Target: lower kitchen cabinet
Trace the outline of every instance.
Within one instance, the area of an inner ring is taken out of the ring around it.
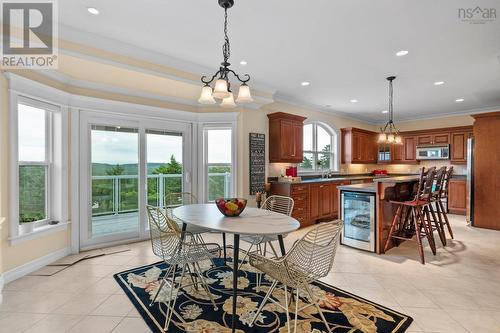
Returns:
[[[455,179],[451,178],[449,182],[448,195],[448,208],[450,213],[455,214],[466,215],[466,179]]]
[[[278,195],[289,196],[294,199],[294,208],[292,212],[292,216],[299,221],[302,227],[314,224],[317,220],[325,220],[338,218],[338,213],[339,199],[337,186],[350,184],[350,181],[319,181],[305,184],[303,183],[294,184],[288,183],[272,183],[270,195]]]

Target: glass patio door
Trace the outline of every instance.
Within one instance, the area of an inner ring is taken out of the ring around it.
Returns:
[[[126,241],[145,239],[149,236],[147,216],[145,208],[146,204],[163,207],[166,194],[174,192],[191,191],[190,173],[191,169],[191,128],[189,124],[148,120],[138,117],[106,117],[98,116],[93,112],[84,112],[81,117],[81,142],[80,185],[81,189],[80,208],[80,248],[85,249],[105,246]]]

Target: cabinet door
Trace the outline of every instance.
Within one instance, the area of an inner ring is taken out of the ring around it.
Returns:
[[[415,161],[416,159],[416,150],[415,137],[405,137],[403,138],[404,146],[404,160],[407,161]]]
[[[292,122],[287,120],[280,120],[280,134],[281,146],[280,157],[283,159],[290,159],[294,151],[294,130]]]
[[[298,162],[302,162],[303,158],[303,125],[304,124],[295,122],[292,124],[293,130],[293,141],[292,158],[297,160]]]
[[[448,144],[450,141],[450,134],[448,133],[441,133],[433,135],[433,138],[432,143],[435,144]]]
[[[428,134],[430,135],[421,135],[417,137],[417,145],[433,144],[432,143],[432,135]]]
[[[320,192],[320,216],[322,217],[331,216],[332,214],[333,197],[332,196],[332,184],[322,184],[318,187],[320,188],[319,194]]]
[[[399,163],[403,161],[404,161],[404,155],[405,149],[404,142],[401,144],[396,144],[392,146],[392,163]]]
[[[448,197],[448,207],[451,213],[458,214],[465,214],[466,210],[466,181],[464,180],[451,179],[449,182]]]
[[[352,132],[352,160],[355,161],[361,161],[361,137],[359,133]]]
[[[319,219],[320,215],[320,185],[318,184],[311,184],[310,186],[309,201],[309,215],[311,220]]]
[[[465,132],[461,132],[457,133],[451,133],[451,161],[454,163],[465,163],[466,161],[467,138],[469,133]]]

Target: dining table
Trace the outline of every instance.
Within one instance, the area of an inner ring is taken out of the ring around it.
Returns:
[[[188,225],[191,225],[204,228],[210,231],[223,233],[224,253],[226,253],[225,234],[232,234],[234,238],[233,241],[233,273],[232,332],[235,332],[236,322],[236,303],[238,288],[237,284],[239,256],[239,248],[240,236],[277,236],[279,242],[281,254],[285,255],[286,251],[284,245],[283,236],[298,229],[301,225],[298,221],[290,216],[268,210],[251,207],[246,207],[244,211],[238,216],[232,217],[227,217],[220,212],[214,203],[198,204],[185,205],[178,207],[173,210],[173,215],[183,223],[182,230],[184,235]]]

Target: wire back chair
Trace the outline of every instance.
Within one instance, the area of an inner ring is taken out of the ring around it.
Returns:
[[[272,195],[267,198],[262,204],[261,209],[268,210],[274,212],[280,213],[285,215],[290,216],[293,210],[294,204],[294,200],[289,197],[276,195]],[[265,256],[267,252],[267,244],[273,252],[273,254],[277,257],[278,255],[271,241],[275,241],[279,238],[276,236],[242,236],[241,239],[246,242],[251,244],[242,261],[243,263],[254,246],[257,247],[257,251]],[[262,248],[261,244],[264,244],[264,248]],[[283,235],[284,238],[287,235]]]
[[[146,205],[150,230],[152,248],[154,253],[160,256],[167,265],[167,270],[157,291],[149,306],[153,305],[163,287],[166,285],[170,286],[169,296],[166,302],[167,310],[165,315],[166,319],[164,327],[164,331],[166,331],[170,323],[174,310],[179,290],[184,287],[201,284],[207,293],[216,311],[217,307],[199,265],[199,261],[210,260],[216,257],[215,253],[220,253],[220,247],[216,244],[200,244],[196,242],[194,236],[187,232],[181,236],[175,229],[176,222],[168,218],[160,207]],[[191,278],[192,284],[183,284],[186,270]],[[178,275],[178,267],[181,267],[180,281],[176,283]],[[178,318],[183,322],[185,322],[182,317],[175,313]],[[192,278],[193,273],[196,278]],[[193,267],[191,272],[190,265]]]
[[[329,222],[320,224],[297,241],[286,255],[280,258],[270,258],[254,253],[250,254],[250,264],[274,279],[267,293],[255,314],[254,321],[269,299],[281,307],[284,307],[270,297],[278,283],[283,283],[285,292],[285,309],[287,313],[287,319],[288,331],[290,331],[290,319],[288,307],[288,287],[292,288],[292,296],[294,288],[296,292],[295,299],[295,317],[294,332],[297,328],[297,316],[298,312],[309,306],[314,305],[317,309],[324,324],[329,332],[332,332],[312,292],[309,285],[313,282],[327,275],[331,270],[338,245],[343,224],[342,220]],[[306,292],[310,303],[300,309],[297,307],[300,299],[300,289]]]

